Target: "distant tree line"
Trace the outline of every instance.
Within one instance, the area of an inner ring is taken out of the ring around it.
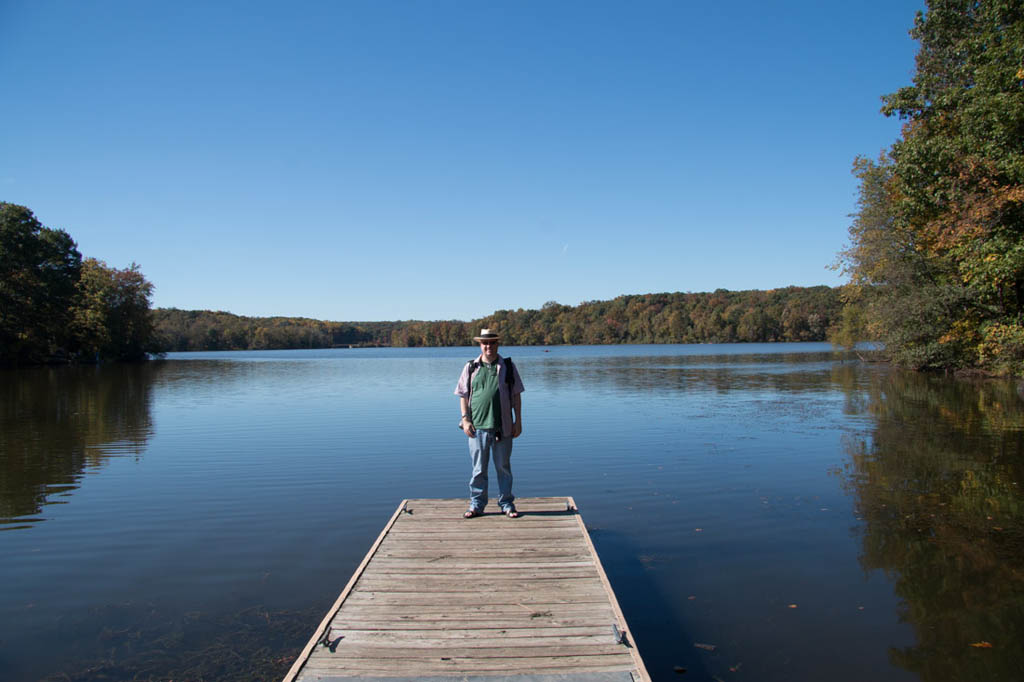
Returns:
[[[852,278],[844,293],[846,304],[836,338],[846,345],[864,339],[881,342],[894,362],[913,369],[980,370],[996,374],[1024,375],[1024,5],[1018,0],[927,0],[927,12],[919,12],[910,35],[920,42],[913,83],[883,97],[883,114],[905,120],[900,138],[879,159],[859,158],[853,170],[860,180],[860,205],[850,229],[851,245],[840,257],[840,264]]]
[[[292,349],[390,345],[391,333],[397,322],[334,322],[295,317],[246,317],[224,312],[185,310],[173,308],[159,308],[154,310],[152,316],[154,327],[162,348],[169,351]]]
[[[471,321],[328,322],[304,318],[274,317],[245,317],[223,312],[154,309],[153,324],[163,350],[176,351],[322,348],[354,346],[457,346],[469,344],[482,326],[499,329],[506,345],[524,345],[812,341],[824,341],[843,307],[837,289],[820,286],[807,288],[791,287],[766,291],[717,291],[710,293],[670,293],[621,296],[609,301],[589,301],[573,307],[549,301],[539,310],[500,310],[486,317]]]
[[[128,269],[116,269],[95,258],[82,258],[75,242],[65,230],[44,227],[27,207],[0,201],[0,365],[30,364],[51,361],[139,360],[158,350],[154,342],[150,304],[152,287],[134,263]]]
[[[824,341],[842,306],[836,289],[825,286],[807,288],[793,287],[769,290],[730,291],[721,289],[708,293],[664,293],[620,296],[609,301],[589,301],[573,307],[550,301],[539,310],[499,311],[470,325],[471,330],[481,326],[498,328],[509,343],[520,345],[652,343],[713,343],[803,341]]]

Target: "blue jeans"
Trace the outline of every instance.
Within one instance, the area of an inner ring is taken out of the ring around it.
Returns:
[[[514,497],[512,493],[513,477],[510,466],[510,460],[513,438],[498,439],[494,430],[476,429],[475,436],[468,439],[468,443],[472,462],[472,477],[470,481],[470,508],[477,511],[483,511],[488,501],[488,477],[489,459],[493,459],[497,475],[499,492],[498,504],[504,512],[513,507]]]

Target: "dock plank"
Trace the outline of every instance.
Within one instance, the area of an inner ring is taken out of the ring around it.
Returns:
[[[284,682],[339,681],[430,678],[440,680],[465,677],[508,680],[577,679],[598,675],[617,680],[650,680],[631,638],[621,643],[615,633],[629,630],[572,498],[529,498],[516,501],[523,516],[512,520],[497,512],[468,520],[460,518],[466,501],[415,499],[403,501],[289,671]]]

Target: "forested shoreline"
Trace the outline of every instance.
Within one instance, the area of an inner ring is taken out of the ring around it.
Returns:
[[[95,258],[83,258],[69,232],[43,226],[28,207],[0,201],[0,365],[27,365],[57,362],[133,361],[172,351],[286,349],[361,346],[464,346],[483,327],[498,329],[507,345],[524,345],[772,342],[781,341],[824,341],[839,318],[842,306],[838,289],[825,286],[698,293],[658,293],[620,296],[614,299],[569,306],[550,301],[538,309],[499,310],[475,320],[340,322],[288,317],[246,317],[224,312],[150,308],[153,286],[134,263],[127,269],[116,269]]]
[[[1001,375],[1024,375],[1024,6],[1017,0],[928,0],[926,12],[919,12],[910,35],[920,42],[913,83],[883,97],[882,113],[905,120],[900,138],[876,159],[858,158],[853,169],[860,181],[859,207],[850,230],[851,243],[838,262],[851,279],[843,294],[846,305],[836,338],[845,345],[864,339],[881,342],[894,363],[908,368],[953,371],[969,370]]]
[[[162,348],[169,351],[283,349],[358,346],[466,346],[482,326],[498,329],[508,345],[614,344],[631,343],[715,343],[797,341],[825,341],[842,308],[838,289],[825,286],[763,290],[626,295],[605,301],[588,301],[572,307],[551,301],[539,309],[499,310],[488,316],[470,321],[337,322],[285,317],[246,317],[224,312],[157,309],[153,311],[154,328]]]

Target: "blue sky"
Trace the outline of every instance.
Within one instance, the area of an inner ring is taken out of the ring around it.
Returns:
[[[70,231],[83,254],[122,268],[135,261],[155,287],[154,306],[339,320],[473,319],[500,309],[537,308],[550,299],[569,305],[632,293],[755,289],[841,283],[841,276],[827,268],[844,245],[857,191],[850,167],[857,154],[875,156],[899,136],[899,121],[879,115],[880,96],[910,83],[917,45],[907,35],[921,2],[896,0],[697,3],[691,2],[516,1],[154,2],[0,0],[0,200],[27,205],[45,225]]]

